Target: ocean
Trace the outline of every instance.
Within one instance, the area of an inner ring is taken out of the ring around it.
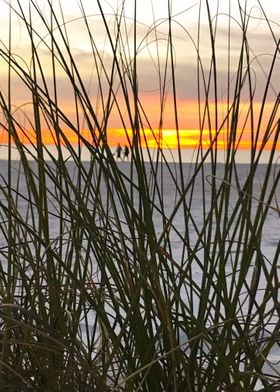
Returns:
[[[115,162],[132,203],[131,210],[140,211],[142,219],[145,219],[145,212],[141,210],[142,196],[143,189],[149,195],[151,216],[159,243],[169,260],[190,270],[197,285],[203,284],[205,251],[214,252],[215,244],[210,242],[219,239],[225,243],[216,246],[216,252],[224,252],[228,257],[225,268],[229,287],[234,284],[234,279],[240,278],[237,273],[233,276],[232,271],[236,263],[243,263],[247,250],[246,246],[253,246],[254,257],[250,260],[251,265],[244,279],[244,295],[240,297],[240,302],[236,316],[241,317],[248,309],[248,287],[251,283],[256,266],[254,260],[259,260],[267,266],[267,272],[271,271],[272,265],[279,267],[279,241],[280,223],[278,205],[280,201],[280,185],[275,183],[279,168],[276,163],[268,173],[268,165],[264,163],[258,165],[252,178],[252,167],[245,163],[237,163],[229,178],[228,168],[222,163],[216,164],[214,172],[211,163],[205,163],[195,175],[198,166],[193,163],[187,162],[180,165],[176,162],[152,164],[147,162],[143,164],[142,171],[146,180],[145,188],[141,188],[141,173],[129,162]],[[68,180],[58,189],[60,170],[54,163],[47,162],[46,183],[41,185],[46,191],[48,199],[48,229],[52,248],[55,252],[60,238],[65,235],[65,248],[69,237],[65,234],[72,229],[67,216],[70,204],[67,206],[66,194],[62,198],[65,204],[63,227],[60,220],[61,202],[61,188],[67,189],[73,208],[79,201],[74,189],[79,189],[81,196],[80,202],[94,217],[94,224],[100,225],[100,233],[105,232],[103,225],[107,225],[110,220],[113,229],[121,228],[127,237],[130,233],[125,212],[126,207],[116,189],[115,179],[109,169],[105,176],[100,176],[99,164],[93,167],[90,161],[84,161],[82,173],[74,161],[65,161],[65,168]],[[18,160],[14,160],[9,168],[7,160],[0,160],[0,199],[1,205],[0,226],[0,247],[2,256],[1,267],[7,271],[6,259],[8,246],[7,239],[7,224],[9,212],[7,180],[9,171],[11,176],[11,193],[13,209],[9,213],[37,229],[40,214],[47,211],[41,211],[34,197],[30,197],[31,185],[24,172],[24,168]],[[279,374],[280,370],[280,349],[277,342],[271,349],[264,367],[271,374]],[[258,308],[262,305],[267,284],[265,272],[261,271],[256,298]],[[277,312],[269,315],[263,334],[263,339],[271,334],[275,325],[279,321]],[[30,159],[29,163],[37,188],[41,188],[38,174],[38,164]],[[239,223],[243,218],[243,225],[250,227],[251,239],[246,243]],[[192,293],[194,314],[198,312],[201,298]],[[187,288],[180,293],[187,299],[191,297]],[[90,185],[86,183],[87,173],[90,173]],[[252,240],[254,231],[257,232],[256,243]],[[269,307],[273,305],[270,300],[266,305],[269,314]],[[213,261],[220,265],[218,260],[212,255]],[[93,260],[92,269],[98,269]],[[190,260],[192,251],[196,256]],[[95,213],[97,202],[99,211]],[[269,197],[273,189],[273,198]],[[17,243],[18,250],[22,244]],[[219,284],[218,271],[216,278]],[[108,220],[103,218],[106,213]],[[240,247],[240,240],[244,241]]]
[[[211,164],[203,164],[203,174],[199,173],[193,181],[192,177],[195,169],[194,163],[186,163],[182,164],[183,180],[181,185],[180,166],[177,162],[171,162],[167,167],[163,162],[157,170],[157,183],[160,188],[164,205],[165,218],[169,219],[175,208],[179,208],[172,219],[172,224],[181,232],[185,230],[184,212],[182,212],[183,204],[180,198],[180,192],[188,187],[189,181],[192,185],[186,192],[185,200],[189,203],[191,198],[189,224],[196,226],[188,230],[194,243],[204,223],[207,213],[211,207],[211,185],[215,180],[217,190],[224,181],[225,165],[221,163],[217,163],[214,177]],[[230,190],[228,198],[228,215],[234,210],[239,198],[248,196],[252,203],[251,215],[261,203],[259,199],[263,190],[263,183],[267,168],[267,164],[259,164],[253,179],[253,195],[247,195],[242,189],[250,172],[250,164],[236,164],[236,171],[239,175],[234,178],[229,186]],[[261,247],[264,255],[269,258],[273,256],[279,244],[279,233],[280,225],[279,214],[276,210],[280,199],[280,184],[274,191],[274,197],[271,201],[271,206],[268,210],[263,226],[261,241]],[[25,217],[30,208],[26,178],[19,161],[15,160],[12,165],[12,184],[14,196],[17,200],[19,212]],[[46,176],[46,186],[48,191],[50,206],[49,226],[53,239],[58,235],[56,213],[58,209],[56,194],[57,190],[55,182],[56,176],[56,168],[54,164],[49,163],[50,172],[51,176]],[[127,178],[134,177],[135,183],[134,202],[138,204],[136,170],[131,171],[130,162],[117,162],[119,169]],[[2,190],[7,189],[8,167],[7,161],[0,160],[1,175],[0,186]],[[75,184],[78,180],[79,173],[76,164],[69,160],[66,165],[69,176]],[[154,190],[154,174],[149,163],[145,163],[145,168],[151,195]],[[154,220],[159,234],[162,229],[162,212],[154,210]],[[270,176],[266,193],[267,198],[274,183],[274,176],[279,169],[276,164]],[[107,191],[105,181],[100,185],[100,195],[106,196]],[[29,161],[30,167],[35,174],[37,171],[37,162]],[[90,170],[90,162],[84,161],[84,171]],[[175,245],[177,257],[180,253],[180,246]],[[89,199],[89,208],[93,208],[94,201]],[[174,243],[180,242],[174,232]],[[158,201],[156,194],[153,201],[155,205]],[[4,245],[4,239],[2,235],[0,243]],[[94,188],[94,174],[92,187]],[[120,207],[120,215],[122,214]],[[252,214],[252,222],[254,217]],[[265,199],[263,205],[265,206]]]

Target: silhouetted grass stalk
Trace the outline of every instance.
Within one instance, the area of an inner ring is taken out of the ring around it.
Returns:
[[[111,15],[106,12],[102,2],[96,1],[111,55],[109,61],[101,51],[92,28],[93,15],[88,15],[83,1],[79,0],[80,16],[76,18],[87,34],[95,74],[96,90],[92,93],[82,72],[71,41],[71,26],[75,21],[67,21],[60,3],[58,12],[50,0],[42,10],[34,0],[29,1],[27,10],[19,0],[10,5],[9,42],[1,42],[0,55],[7,68],[7,88],[0,89],[1,127],[8,136],[8,156],[0,175],[0,255],[0,389],[16,388],[23,390],[112,391],[244,391],[273,388],[278,382],[277,370],[269,374],[270,355],[279,345],[278,263],[280,250],[279,242],[268,256],[263,253],[263,233],[270,213],[279,214],[277,194],[280,173],[275,161],[276,149],[279,144],[279,93],[275,93],[275,100],[270,114],[266,108],[279,55],[279,45],[271,23],[259,6],[275,43],[263,91],[260,111],[256,112],[256,83],[252,55],[247,29],[251,18],[247,3],[239,4],[239,17],[232,18],[229,4],[226,68],[226,113],[220,114],[218,49],[216,44],[219,25],[219,6],[214,12],[208,0],[199,4],[197,40],[173,14],[172,1],[167,1],[167,18],[153,21],[142,41],[138,40],[137,1],[134,2],[134,17],[128,18],[125,13],[125,1]],[[176,68],[176,28],[181,28],[185,39],[192,42],[197,61],[197,104],[201,136],[191,165],[184,164],[180,130],[182,125]],[[158,71],[159,107],[158,131],[154,130],[139,88],[139,54],[150,37],[156,45],[156,58],[152,60]],[[117,163],[108,143],[107,131],[116,112],[126,133],[132,159],[125,163]],[[178,162],[168,162],[162,138],[167,95],[172,97],[173,115],[178,144]],[[30,46],[29,64],[14,53],[12,15],[28,35]],[[236,157],[243,134],[248,127],[251,132],[250,162],[244,175]],[[60,74],[71,86],[73,116],[68,115],[60,95]],[[237,22],[242,36],[237,65],[231,63],[231,32]],[[14,81],[19,81],[29,95],[29,103],[14,110]],[[209,31],[209,64],[203,65],[202,12],[207,16]],[[260,160],[269,142],[272,146],[261,184],[257,183]],[[218,162],[219,142],[226,136],[227,146],[224,152],[225,163],[222,167]],[[144,130],[148,126],[155,138],[156,154],[151,150]],[[52,131],[54,148],[43,143],[45,127]],[[73,147],[67,129],[77,136],[78,148]],[[209,130],[209,145],[206,149],[203,140],[205,130]],[[15,146],[20,156],[18,161],[12,161],[12,150]],[[165,58],[161,57],[161,39],[165,45]],[[87,162],[82,159],[86,150],[92,158]],[[43,58],[47,53],[51,64],[48,68]],[[199,196],[201,200],[199,212],[196,202]],[[39,19],[42,29],[35,28]],[[65,148],[71,159],[64,157]]]

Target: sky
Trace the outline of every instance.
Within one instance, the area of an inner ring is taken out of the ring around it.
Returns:
[[[22,18],[23,13],[28,21],[32,21],[34,47],[38,56],[36,70],[38,82],[42,87],[42,71],[50,99],[56,99],[61,110],[70,122],[88,138],[95,129],[107,129],[109,142],[113,145],[120,141],[124,145],[127,136],[131,139],[135,110],[131,83],[137,81],[138,112],[143,133],[150,146],[156,145],[159,133],[164,147],[177,147],[179,134],[181,147],[195,147],[200,140],[207,146],[218,132],[220,146],[224,147],[230,129],[236,126],[238,137],[242,134],[239,148],[248,148],[253,134],[259,137],[269,128],[273,129],[269,122],[280,89],[279,66],[279,54],[276,49],[279,36],[280,5],[278,1],[237,0],[209,1],[210,22],[215,36],[215,63],[212,56],[207,1],[157,0],[126,1],[52,0],[0,0],[1,11],[0,18],[0,90],[8,100],[8,85],[11,85],[10,95],[16,118],[31,135],[34,114],[31,93],[14,69],[9,75],[9,66],[5,60],[9,45],[18,69],[34,77],[30,36]],[[66,65],[72,72],[71,63],[76,65],[75,81],[81,89],[77,75],[81,77],[85,94],[89,100],[92,109],[75,106],[75,93],[65,69]],[[45,143],[52,143],[50,125],[41,117]],[[242,22],[247,24],[246,31],[247,59],[243,50],[242,66],[240,66],[243,39]],[[74,143],[77,139],[74,132],[69,131],[69,125],[62,121],[62,127]],[[239,99],[238,121],[234,125],[232,114],[236,108],[231,104]],[[238,68],[242,70],[240,94],[237,98]],[[54,49],[48,28],[53,28],[53,36],[58,46]],[[112,46],[117,44],[115,55],[119,68],[115,65]],[[273,63],[271,79],[267,87],[267,80]],[[71,60],[65,47],[67,43],[70,49]],[[56,55],[54,72],[52,52]],[[50,3],[55,11],[51,18]],[[169,34],[170,25],[172,30],[172,43]],[[137,52],[136,63],[134,53],[135,47]],[[169,25],[168,12],[172,17]],[[273,123],[279,115],[277,110]],[[136,68],[137,78],[133,80]]]

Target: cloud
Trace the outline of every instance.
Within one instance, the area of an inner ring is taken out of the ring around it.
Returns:
[[[133,77],[134,57],[133,22],[131,10],[126,10],[127,18],[122,19],[120,40],[116,46],[116,38],[118,34],[114,11],[109,5],[106,11],[106,17],[115,50],[114,54],[108,35],[100,14],[92,2],[84,2],[87,7],[89,33],[78,6],[74,9],[69,2],[62,0],[62,5],[66,24],[64,26],[58,10],[57,15],[61,29],[55,28],[53,33],[59,47],[53,52],[57,56],[55,88],[53,77],[51,43],[49,34],[37,15],[34,26],[40,36],[36,40],[38,53],[50,96],[54,98],[54,87],[58,95],[59,101],[73,119],[75,110],[73,85],[69,77],[59,62],[65,61],[71,74],[71,61],[73,60],[94,108],[98,106],[102,108],[99,91],[100,84],[105,102],[111,87],[118,98],[120,105],[124,105],[124,92],[120,87],[122,81],[125,90],[130,94]],[[142,2],[138,10],[139,20],[137,24],[137,77],[139,96],[154,123],[158,124],[160,116],[160,96],[165,82],[165,92],[167,99],[165,109],[165,124],[172,124],[174,117],[174,111],[172,97],[173,92],[171,58],[171,46],[174,59],[176,90],[176,96],[181,106],[179,110],[183,119],[188,103],[197,101],[198,93],[198,74],[200,78],[201,100],[206,97],[201,77],[205,77],[206,89],[209,81],[209,100],[215,99],[211,44],[208,23],[204,13],[200,27],[200,39],[198,43],[197,7],[179,14],[183,9],[182,3],[174,0],[173,13],[179,12],[172,22],[172,46],[168,39],[168,23],[166,9],[155,7],[156,28],[150,16],[144,17],[151,4],[146,9]],[[214,79],[217,84],[218,99],[225,100],[229,88],[231,97],[234,96],[235,86],[243,38],[242,31],[232,18],[230,33],[228,29],[228,16],[220,14],[217,19],[218,24],[215,43],[215,55],[217,74]],[[262,99],[275,48],[275,43],[267,24],[253,18],[249,25],[247,37],[250,48],[250,64],[252,71],[252,82],[256,90],[255,101]],[[29,38],[23,26],[15,26],[13,33],[13,51],[17,56],[17,60],[29,73],[32,55]],[[30,102],[31,97],[23,82],[13,74],[12,79],[12,92],[15,105],[20,105],[25,102]],[[279,66],[279,60],[277,60],[269,91],[268,99],[274,100],[279,88],[280,81],[276,71]],[[4,92],[7,84],[6,68],[0,65],[0,83]],[[120,125],[119,115],[114,107],[111,115],[113,123]],[[246,101],[249,96],[248,84],[245,84],[241,97]],[[187,114],[193,123],[197,114],[193,109]],[[48,15],[46,6],[47,2],[42,2],[42,15]],[[248,65],[244,56],[243,74],[246,75]],[[109,77],[114,72],[111,86],[105,75],[105,69]],[[118,57],[120,74],[114,60],[114,55]],[[276,37],[279,37],[279,29],[274,23]],[[198,70],[198,46],[201,63]],[[71,55],[71,60],[66,47],[68,42]],[[228,54],[230,54],[230,65],[228,70]],[[109,3],[116,7],[117,1]],[[233,17],[240,17],[237,12]],[[79,83],[76,74],[75,81]],[[228,45],[230,39],[230,53]],[[23,60],[27,63],[25,67]]]

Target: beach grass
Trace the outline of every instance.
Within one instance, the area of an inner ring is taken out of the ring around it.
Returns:
[[[273,79],[280,49],[272,25],[258,4],[275,45],[262,89],[261,109],[256,110],[256,81],[247,31],[251,16],[249,11],[239,5],[238,21],[241,38],[237,63],[232,65],[230,45],[233,17],[228,13],[225,103],[222,118],[220,112],[220,77],[216,42],[219,19],[208,1],[199,3],[198,30],[193,40],[197,63],[197,106],[201,136],[190,165],[185,165],[180,138],[181,117],[176,74],[175,26],[170,1],[166,17],[147,27],[146,38],[152,36],[158,50],[153,61],[157,66],[160,115],[157,129],[153,128],[141,99],[138,75],[137,6],[132,20],[125,17],[123,2],[115,13],[108,14],[101,2],[97,1],[103,29],[111,55],[109,63],[98,46],[92,28],[92,17],[87,15],[83,1],[77,1],[80,10],[79,23],[87,33],[94,73],[95,96],[90,92],[71,42],[71,21],[64,20],[63,8],[59,13],[50,0],[42,11],[34,0],[30,0],[26,9],[19,0],[9,5],[10,29],[8,42],[1,42],[0,56],[7,69],[7,87],[0,90],[1,127],[6,139],[7,160],[2,162],[0,197],[0,390],[9,391],[231,391],[276,390],[279,386],[279,373],[270,359],[271,352],[279,348],[279,241],[268,256],[263,253],[263,230],[270,214],[279,215],[277,194],[280,172],[276,161],[279,138],[279,94],[273,94]],[[112,113],[117,113],[130,147],[130,160],[118,163],[108,142],[108,129]],[[169,162],[161,137],[161,127],[167,95],[172,97],[173,121],[178,143],[176,162]],[[14,52],[12,17],[19,21],[30,42],[29,64]],[[242,178],[237,157],[241,135],[239,129],[250,129],[249,163]],[[68,116],[60,96],[61,74],[72,91],[72,117]],[[205,66],[200,27],[203,12],[207,15],[209,51]],[[28,92],[29,100],[23,105],[14,106],[15,81]],[[257,176],[261,159],[270,146],[261,185]],[[155,149],[151,148],[143,130],[148,127],[154,135]],[[223,149],[224,165],[219,164],[219,142],[225,138],[227,147]],[[53,146],[44,143],[44,131],[46,127],[52,132]],[[167,177],[175,194],[165,194]],[[202,144],[205,129],[209,130],[209,145]],[[159,52],[162,39],[165,46],[164,62]],[[85,151],[91,156],[89,161],[82,160]],[[19,159],[13,160],[13,149],[18,151]],[[75,135],[78,145],[73,145],[70,135]],[[200,210],[195,207],[199,196]],[[190,39],[185,25],[185,38]]]

